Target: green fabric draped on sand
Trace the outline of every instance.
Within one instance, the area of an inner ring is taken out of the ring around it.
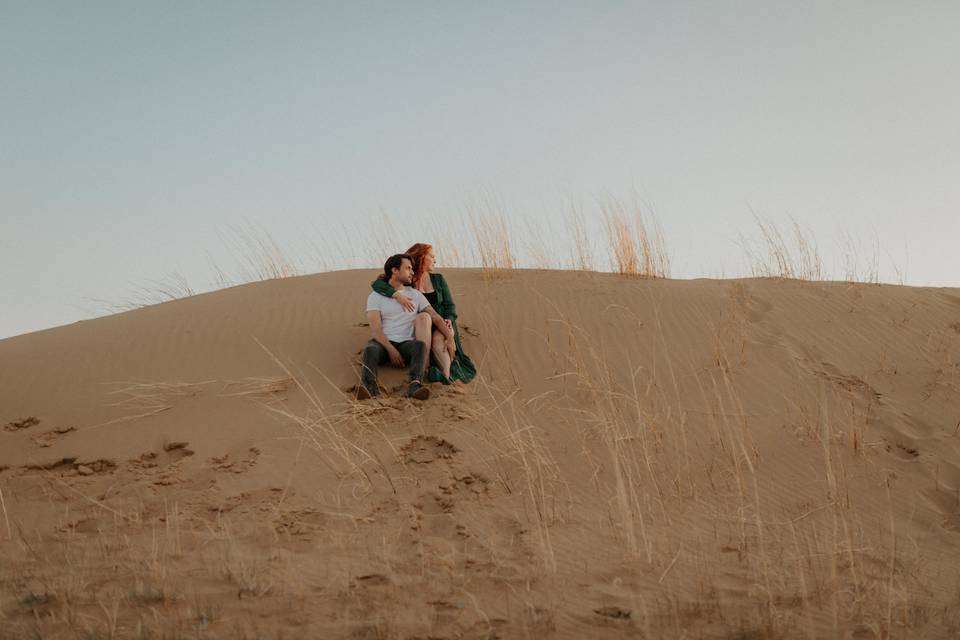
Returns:
[[[451,321],[455,337],[456,353],[451,365],[451,380],[459,380],[465,383],[469,382],[476,376],[476,367],[469,357],[463,352],[457,320],[456,307],[445,278],[440,274],[430,272],[429,276],[437,295],[437,302],[435,310],[443,318]],[[392,297],[396,291],[387,281],[376,279],[371,286],[374,291],[386,297]],[[442,371],[438,367],[431,363],[427,375],[429,382],[445,382]]]

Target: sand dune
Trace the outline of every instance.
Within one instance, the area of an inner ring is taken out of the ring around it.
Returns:
[[[0,341],[0,637],[399,638],[696,638],[950,638],[960,631],[960,290],[762,279],[673,281],[578,272],[446,270],[458,304],[465,347],[482,375],[462,388],[437,385],[426,403],[403,398],[401,370],[384,370],[385,399],[358,403],[350,399],[360,349],[369,336],[362,311],[372,271],[348,271],[255,283]]]

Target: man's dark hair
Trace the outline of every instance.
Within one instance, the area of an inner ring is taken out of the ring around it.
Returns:
[[[379,278],[388,282],[392,275],[392,270],[401,268],[403,259],[409,260],[411,263],[413,262],[411,256],[407,254],[396,254],[389,257],[384,264],[384,273]]]

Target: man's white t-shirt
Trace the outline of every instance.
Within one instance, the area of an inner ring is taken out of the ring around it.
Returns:
[[[430,306],[425,296],[419,290],[408,287],[399,290],[401,294],[412,300],[416,306],[415,310],[405,311],[400,303],[393,298],[384,296],[372,291],[368,297],[366,311],[379,311],[381,315],[382,329],[387,339],[393,342],[402,342],[415,339],[414,326],[416,315]]]

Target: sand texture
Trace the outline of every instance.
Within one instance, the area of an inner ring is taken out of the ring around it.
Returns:
[[[445,269],[458,306],[464,348],[478,365],[480,377],[465,387],[434,385],[426,403],[402,397],[403,371],[384,369],[385,397],[359,403],[351,399],[360,350],[370,335],[363,311],[373,271],[347,271],[254,283],[0,341],[0,638],[960,638],[960,290],[767,279],[677,281],[564,271],[511,271],[498,274]]]

